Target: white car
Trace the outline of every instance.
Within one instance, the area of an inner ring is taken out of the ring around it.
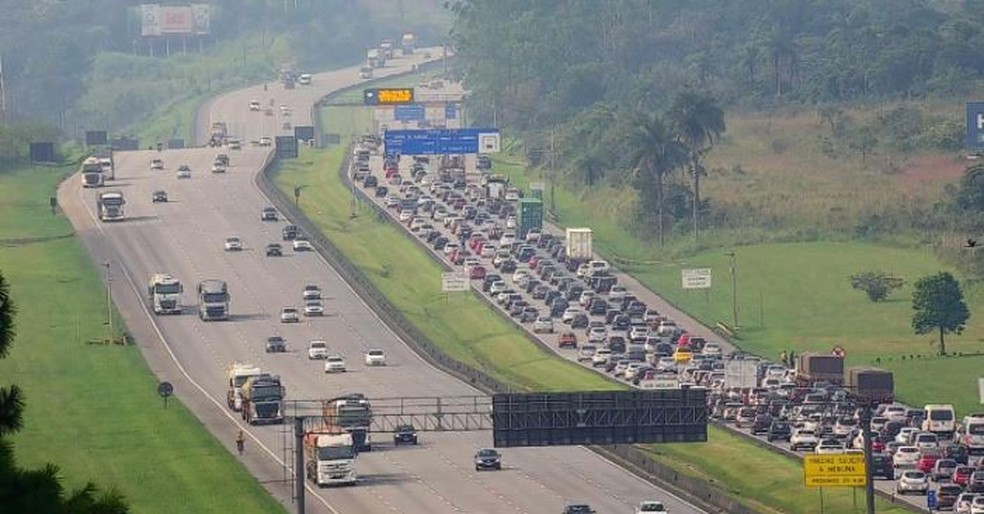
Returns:
[[[603,326],[597,326],[591,327],[588,332],[587,337],[589,343],[603,343],[607,337],[607,329]]]
[[[415,214],[413,210],[408,209],[404,209],[400,211],[398,216],[399,222],[406,223],[412,220]]]
[[[799,450],[804,450],[813,451],[819,443],[818,439],[813,431],[803,430],[802,429],[794,432],[790,439],[790,450],[794,451]]]
[[[243,245],[241,239],[238,237],[230,237],[225,240],[225,246],[224,244],[225,251],[239,251],[243,250]]]
[[[264,136],[259,139],[259,145],[262,146],[272,146],[272,140],[273,139],[268,136]]]
[[[215,163],[217,164],[213,164],[212,169],[211,168],[212,173],[225,173],[226,171],[226,167],[221,164]]]
[[[383,350],[379,349],[371,349],[366,352],[365,357],[365,366],[383,366],[386,364]]]
[[[150,169],[153,170],[163,170],[164,168],[164,162],[160,159],[153,159],[151,163]]]
[[[547,316],[539,316],[534,322],[532,326],[532,331],[535,333],[553,333],[554,329],[553,321],[551,317]]]
[[[251,100],[249,104],[249,111],[260,111],[261,109],[261,105],[259,101],[257,100]]]
[[[320,289],[317,285],[306,285],[304,289],[302,294],[303,300],[307,301],[314,300],[322,300],[322,293]]]
[[[899,443],[907,446],[920,431],[918,428],[910,427],[903,427],[895,437],[895,441]]]
[[[530,276],[529,272],[525,270],[517,270],[512,274],[511,279],[513,283],[521,286],[524,285],[519,283],[524,280],[524,277],[528,277],[525,279],[528,280]]]
[[[293,249],[295,252],[304,251],[312,251],[313,248],[309,240],[302,238],[298,238],[293,241]]]
[[[496,248],[495,246],[489,243],[486,243],[481,246],[480,254],[482,258],[491,258],[495,256]]]
[[[913,467],[917,465],[920,457],[920,452],[918,448],[914,446],[904,446],[898,448],[893,456],[893,464],[896,468],[909,467]]]
[[[191,179],[191,169],[186,166],[182,166],[177,172],[177,179]]]
[[[924,472],[917,470],[908,470],[903,472],[897,482],[896,489],[896,494],[901,495],[911,493],[926,494],[929,489],[929,478]]]
[[[316,300],[311,300],[306,302],[305,301],[304,312],[303,310],[305,316],[321,316],[324,314],[324,310],[323,306],[320,301]]]
[[[629,291],[624,286],[616,285],[609,290],[608,297],[610,301],[620,301],[626,297]]]
[[[662,502],[649,500],[640,502],[633,514],[668,514],[668,511]]]
[[[591,358],[592,364],[594,366],[600,366],[606,364],[608,360],[612,353],[611,349],[605,348],[598,348]]]
[[[562,316],[562,322],[566,324],[570,324],[577,315],[582,314],[586,314],[584,310],[576,307],[568,307],[564,312]]]
[[[814,452],[816,454],[841,454],[845,452],[844,446],[837,439],[824,439],[815,447]]]
[[[327,342],[323,340],[314,340],[309,343],[308,355],[309,359],[318,360],[325,359],[329,356]]]
[[[346,372],[346,366],[345,361],[343,357],[339,355],[331,355],[327,357],[324,367],[325,373],[333,373]]]
[[[283,308],[280,314],[280,323],[296,323],[300,321],[300,317],[297,308]]]
[[[970,514],[984,514],[984,496],[977,496],[971,501],[970,510]]]
[[[508,247],[516,242],[516,237],[515,233],[511,232],[505,232],[501,238],[499,243],[500,247]]]

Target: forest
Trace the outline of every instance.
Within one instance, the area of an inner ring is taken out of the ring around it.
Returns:
[[[656,237],[654,226],[688,227],[698,215],[707,224],[724,228],[744,225],[778,228],[784,223],[754,207],[721,198],[702,198],[696,178],[723,170],[694,169],[693,159],[676,159],[655,176],[651,166],[640,160],[638,132],[646,132],[647,116],[655,115],[667,124],[669,140],[686,143],[686,136],[674,130],[673,107],[682,92],[702,93],[730,116],[743,113],[810,111],[823,132],[811,144],[833,161],[849,154],[896,172],[907,156],[924,152],[955,153],[962,149],[963,119],[925,107],[935,99],[950,99],[959,104],[979,87],[984,69],[984,2],[924,0],[610,0],[457,0],[447,4],[454,16],[452,34],[457,56],[456,71],[472,93],[472,111],[482,123],[495,123],[518,138],[532,165],[543,164],[550,155],[568,187],[585,191],[599,184],[636,191],[633,217],[626,219],[643,238]],[[876,212],[869,209],[836,229],[850,236],[869,236],[891,230],[923,230],[954,225],[954,213],[977,216],[952,199],[959,185],[950,188],[948,201],[935,205],[894,205]],[[776,136],[771,149],[777,155],[787,151],[787,143]],[[719,142],[729,139],[726,118],[719,133],[710,134]],[[739,163],[727,173],[743,174]],[[865,116],[853,115],[856,109],[869,110]]]

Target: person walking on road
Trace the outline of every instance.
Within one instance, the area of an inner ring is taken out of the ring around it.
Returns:
[[[239,455],[242,456],[244,452],[245,437],[243,431],[239,429],[236,439],[236,444]]]

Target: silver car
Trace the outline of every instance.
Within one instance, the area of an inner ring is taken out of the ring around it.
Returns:
[[[280,315],[280,323],[296,323],[300,321],[300,317],[297,308],[283,308]]]

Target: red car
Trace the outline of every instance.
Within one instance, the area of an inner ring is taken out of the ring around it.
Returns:
[[[934,468],[936,463],[941,457],[940,455],[936,454],[929,453],[925,453],[920,456],[917,464],[917,468],[927,474],[932,472]]]
[[[962,486],[966,486],[969,481],[971,476],[975,470],[975,468],[968,466],[958,466],[954,471],[952,478],[952,481],[956,484]]]
[[[569,347],[573,348],[577,348],[577,338],[575,333],[571,332],[564,332],[560,337],[557,345],[561,348]]]
[[[486,275],[486,269],[482,266],[473,266],[470,270],[469,275],[470,279],[484,279]]]
[[[541,259],[539,256],[534,256],[529,260],[528,265],[532,270],[536,270]]]

